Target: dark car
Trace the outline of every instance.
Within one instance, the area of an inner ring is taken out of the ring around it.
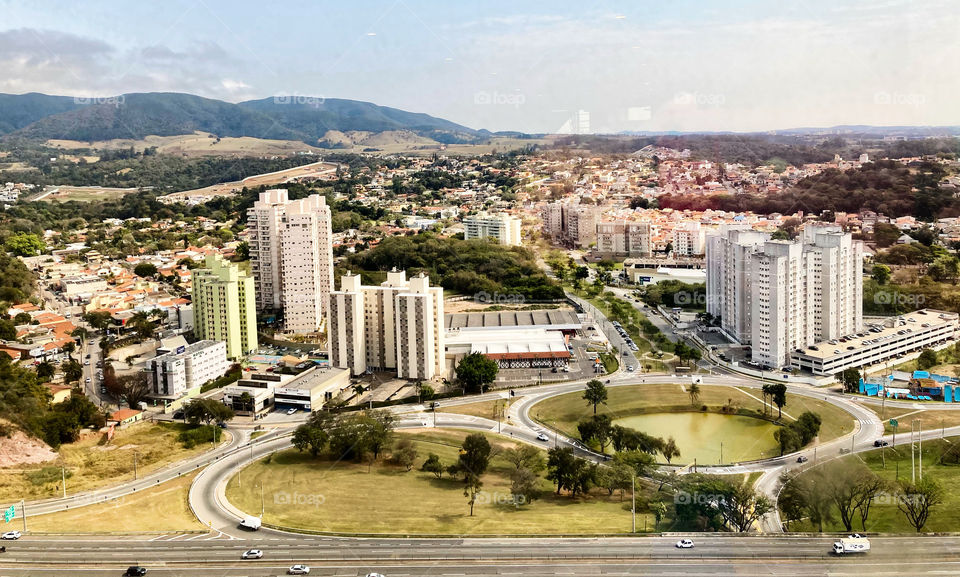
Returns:
[[[800,463],[804,463],[808,461],[808,458],[805,456],[800,456],[797,458],[797,462]]]
[[[882,447],[890,445],[887,441],[880,439],[876,440],[875,439],[874,446],[877,447]]]
[[[124,574],[127,577],[137,577],[145,575],[147,573],[147,569],[145,567],[137,566],[129,566]]]

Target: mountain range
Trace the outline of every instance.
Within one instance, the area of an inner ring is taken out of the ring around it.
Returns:
[[[0,136],[7,140],[24,139],[35,141],[54,139],[97,141],[116,139],[141,139],[149,135],[172,136],[203,131],[222,137],[246,137],[300,141],[314,145],[321,143],[326,133],[355,131],[374,132],[406,130],[442,143],[469,143],[491,135],[488,131],[476,130],[433,116],[347,99],[277,96],[237,103],[233,103],[181,93],[135,93],[106,98],[85,98],[28,93],[20,95],[0,94]]]

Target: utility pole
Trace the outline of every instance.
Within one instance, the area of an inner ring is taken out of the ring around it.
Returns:
[[[636,533],[636,511],[635,488],[636,475],[635,472],[632,476],[632,505],[631,509],[632,515],[632,533]]]
[[[720,441],[720,460],[719,464],[722,465],[723,463],[723,441]]]
[[[264,499],[263,484],[261,481],[260,485],[261,507],[261,519],[263,518],[265,510]]]
[[[64,500],[67,497],[65,479],[65,469],[64,465],[61,465],[62,481],[62,493]]]
[[[911,452],[911,482],[915,484],[916,480],[915,459],[915,453],[914,430],[914,425],[915,421],[911,421],[911,438],[910,442]]]
[[[26,533],[27,531],[27,527],[25,507],[25,501],[23,498],[21,501],[21,512],[22,516],[23,532]]]
[[[134,464],[134,472],[135,482],[138,478],[137,459],[137,452],[135,451],[133,452]]]
[[[919,454],[919,461],[918,465],[919,471],[919,477],[922,482],[922,421],[917,418],[918,428],[918,432]]]

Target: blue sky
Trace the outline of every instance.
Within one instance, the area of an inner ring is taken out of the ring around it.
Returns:
[[[468,2],[464,1],[232,2],[174,0],[161,2],[0,2],[0,91],[100,96],[139,91],[180,91],[233,101],[279,95],[353,98],[443,117],[476,128],[549,132],[569,130],[571,117],[579,110],[588,112],[593,133],[632,130],[755,130],[845,124],[960,125],[960,76],[956,72],[960,56],[960,0],[893,0],[764,2],[742,1],[690,2]]]

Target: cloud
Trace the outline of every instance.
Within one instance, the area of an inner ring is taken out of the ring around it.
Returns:
[[[233,58],[217,44],[212,42],[196,42],[177,49],[160,44],[121,50],[101,40],[53,30],[25,28],[0,31],[0,79],[0,92],[20,92],[35,91],[53,94],[84,96],[108,96],[132,92],[169,91],[188,92],[214,98],[231,99],[246,99],[252,95],[252,87],[243,79],[244,71],[243,63]]]

